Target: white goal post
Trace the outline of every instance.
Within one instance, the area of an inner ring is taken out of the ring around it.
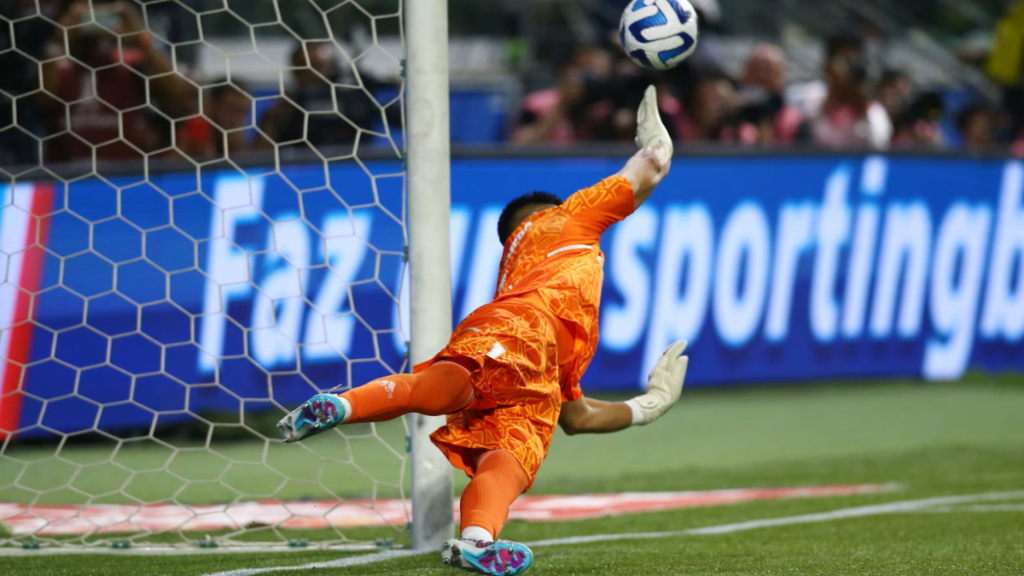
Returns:
[[[446,345],[452,329],[449,220],[450,212],[450,151],[449,128],[448,19],[447,0],[406,0],[407,82],[407,124],[410,286],[411,290],[411,330],[410,359],[413,364],[427,360]],[[453,533],[453,470],[441,452],[430,442],[429,434],[444,423],[444,416],[413,415],[411,423],[412,453],[413,549],[418,550],[438,549]]]
[[[0,555],[19,550],[158,550],[207,547],[371,549],[405,546],[407,535],[416,551],[437,549],[454,534],[453,469],[428,437],[445,419],[415,415],[383,423],[346,425],[300,443],[284,445],[273,422],[317,392],[339,392],[412,367],[442,350],[451,334],[449,94],[447,0],[271,0],[251,3],[82,0],[55,4],[49,12],[31,1],[1,12],[0,61],[18,63],[23,82],[0,83],[0,115],[13,110],[10,123],[0,128],[0,523]]]

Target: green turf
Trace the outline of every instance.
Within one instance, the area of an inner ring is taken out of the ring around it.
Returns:
[[[85,502],[91,496],[94,502],[113,503],[175,499],[183,503],[200,504],[273,497],[285,499],[356,497],[398,497],[403,479],[406,429],[402,421],[352,427],[342,436],[332,433],[318,437],[306,444],[286,445],[272,439],[263,442],[214,437],[207,448],[201,440],[189,439],[169,441],[174,448],[149,440],[118,442],[109,440],[68,443],[59,449],[53,444],[9,444],[0,455],[0,501],[58,504]]]
[[[558,523],[510,522],[502,536],[523,541],[592,534],[666,531],[834,510],[846,507],[902,500],[995,491],[1024,490],[1024,386],[972,381],[968,384],[932,385],[910,384],[775,388],[687,392],[680,406],[655,425],[606,436],[557,437],[535,486],[538,493],[569,493],[585,491],[674,490],[898,481],[905,488],[895,493],[849,497],[756,502],[737,505]],[[529,574],[1016,574],[1024,572],[1024,511],[958,512],[948,513],[917,512],[768,528],[725,535],[687,536],[661,540],[635,540],[537,549],[537,562]],[[299,553],[166,557],[62,556],[0,557],[1,574],[42,576],[62,574],[146,574],[197,575],[221,570],[295,564],[340,558],[341,553],[308,551]],[[317,569],[315,574],[456,574],[430,555],[344,569]],[[241,443],[234,448],[239,455],[255,449]],[[142,448],[137,456],[139,463],[149,457]],[[345,480],[338,480],[338,493],[345,492]]]

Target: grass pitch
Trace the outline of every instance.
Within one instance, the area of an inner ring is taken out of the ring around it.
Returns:
[[[824,512],[859,506],[944,496],[1024,490],[1024,385],[1002,379],[997,383],[979,380],[957,384],[898,383],[685,392],[680,405],[656,424],[606,436],[557,437],[535,485],[535,493],[615,492],[895,482],[903,486],[898,492],[850,497],[771,501],[558,523],[511,522],[501,536],[526,542],[575,536],[671,531]],[[1024,496],[1000,501],[761,528],[731,533],[623,540],[535,548],[536,562],[528,574],[1016,574],[1024,572]],[[218,571],[299,565],[354,556],[335,552],[307,551],[291,553],[200,554],[187,556],[45,555],[0,557],[0,573],[14,576],[155,574],[200,575]],[[457,574],[432,554],[345,568],[322,567],[291,572],[303,574]]]

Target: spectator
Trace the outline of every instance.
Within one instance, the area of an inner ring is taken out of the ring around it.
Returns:
[[[0,133],[0,165],[6,168],[38,162],[38,146],[33,145],[35,140],[44,136],[43,119],[34,103],[39,96],[39,68],[36,62],[43,59],[44,45],[53,28],[52,24],[40,17],[34,17],[37,8],[33,0],[15,0],[5,3],[0,2],[0,17],[18,23],[0,35],[0,89],[0,127],[5,128],[16,124],[21,130],[5,130]],[[41,7],[46,17],[53,17],[52,6],[45,1]],[[17,111],[15,115],[15,99],[19,97]],[[13,50],[16,44],[18,51]]]
[[[676,127],[678,123],[678,117],[682,112],[682,104],[674,94],[673,88],[668,84],[672,79],[637,65],[627,57],[621,47],[618,32],[609,35],[612,53],[617,55],[612,68],[612,76],[601,86],[593,87],[593,91],[606,96],[612,103],[611,131],[605,136],[610,140],[621,141],[631,141],[635,138],[636,128],[636,112],[648,86],[657,83],[660,113],[672,139],[677,139]]]
[[[685,142],[735,142],[737,138],[737,117],[740,101],[733,81],[723,74],[715,72],[706,72],[699,76],[693,88],[683,96],[683,113],[679,116],[677,130],[679,134],[679,139]]]
[[[1024,138],[1024,0],[1009,1],[1007,10],[997,23],[993,43],[986,66],[986,70],[990,76],[1003,87],[1003,106],[1010,116],[1010,127],[1011,139]]]
[[[836,148],[854,147],[859,148],[886,149],[889,145],[893,130],[891,119],[882,105],[871,100],[868,95],[868,75],[862,42],[858,37],[831,38],[827,43],[824,72],[827,88],[827,94],[817,113],[812,116],[811,129],[815,143],[822,146]]]
[[[967,106],[958,113],[956,120],[956,126],[961,139],[963,148],[973,151],[991,149],[997,145],[996,128],[998,115],[990,108],[983,104],[974,104]]]
[[[224,77],[206,90],[208,96],[204,102],[202,115],[189,120],[179,129],[177,137],[177,148],[186,155],[196,160],[233,156],[244,152],[252,148],[247,139],[246,129],[252,127],[251,110],[252,99],[247,93],[247,88],[243,83],[236,81],[232,83]]]
[[[177,72],[188,77],[198,72],[197,67],[201,42],[200,33],[201,25],[194,16],[194,12],[202,11],[202,0],[176,0],[172,2],[147,2],[145,9],[146,25],[149,31],[173,47],[175,68]]]
[[[47,159],[60,161],[91,158],[93,145],[98,159],[116,159],[139,158],[139,152],[152,152],[169,145],[170,122],[165,118],[158,118],[155,113],[158,109],[167,116],[183,115],[189,111],[190,84],[173,72],[170,58],[155,47],[152,34],[146,31],[136,8],[129,2],[93,0],[91,17],[89,2],[76,0],[67,5],[59,19],[60,29],[51,37],[47,49],[52,60],[43,65],[43,86],[53,97],[40,98],[40,104],[50,122],[49,133],[62,133],[48,143]],[[64,55],[64,36],[66,32],[69,53]],[[104,27],[95,24],[79,25],[91,18]],[[115,30],[113,34],[103,27]]]
[[[608,132],[602,134],[604,139],[616,141],[632,141],[635,137],[637,124],[636,111],[646,89],[652,82],[651,75],[624,56],[615,60],[612,74],[602,87],[592,87],[591,91],[604,96],[610,102],[612,109]],[[667,89],[659,87],[659,99],[662,105],[667,98],[672,98]]]
[[[941,94],[937,92],[927,92],[922,94],[910,105],[904,110],[896,120],[892,142],[894,147],[899,147],[921,149],[935,149],[945,147],[946,141],[943,132],[942,124],[944,117],[944,106]]]
[[[609,128],[615,107],[607,98],[604,90],[612,76],[613,62],[608,51],[598,46],[589,45],[578,49],[572,60],[560,69],[558,86],[530,93],[524,98],[517,128],[513,132],[512,141],[517,144],[529,144],[546,143],[564,144],[580,140],[599,140],[601,133]]]
[[[898,70],[887,70],[883,74],[879,82],[876,95],[876,99],[887,111],[891,120],[895,122],[899,118],[905,113],[913,98],[914,88],[911,78],[905,72]]]
[[[803,115],[798,108],[785,102],[786,79],[786,55],[780,47],[770,44],[762,44],[755,47],[745,65],[740,94],[741,106],[739,114],[738,139],[744,144],[753,145],[792,144],[799,141],[806,141],[809,137]]]
[[[734,54],[733,45],[729,40],[727,20],[723,15],[719,0],[690,0],[697,16],[699,36],[697,49],[668,73],[658,73],[660,77],[660,84],[665,84],[666,92],[670,92],[681,99],[684,95],[692,93],[703,76],[710,74],[718,76],[727,74]],[[669,128],[670,132],[675,125],[685,125],[673,112],[672,124]],[[661,102],[663,115],[667,114],[666,102]],[[682,103],[676,103],[680,114],[682,113]]]
[[[284,98],[279,100],[266,112],[260,124],[260,129],[266,137],[256,140],[259,148],[271,148],[275,144],[285,144],[305,141],[314,147],[352,145],[361,134],[371,130],[374,120],[384,120],[381,108],[369,93],[378,84],[368,77],[357,77],[354,70],[340,68],[337,50],[331,42],[310,42],[297,45],[292,53],[293,85]]]

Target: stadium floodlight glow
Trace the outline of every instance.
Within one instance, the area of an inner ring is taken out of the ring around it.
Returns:
[[[341,390],[387,374],[407,371],[442,347],[450,334],[447,0],[273,2],[270,23],[226,7],[197,14],[184,1],[158,5],[129,3],[139,19],[125,17],[118,32],[127,47],[144,40],[166,56],[167,71],[154,66],[79,61],[64,54],[67,43],[108,37],[111,30],[91,30],[96,14],[61,19],[60,37],[32,65],[62,67],[60,75],[91,77],[97,89],[73,96],[44,82],[53,118],[71,117],[77,108],[109,109],[102,71],[125,67],[125,81],[141,81],[139,108],[160,122],[169,117],[167,146],[145,149],[119,124],[120,141],[141,161],[108,173],[103,143],[77,135],[75,119],[65,132],[89,153],[75,165],[55,164],[53,139],[36,138],[44,171],[0,167],[0,323],[0,518],[16,530],[0,547],[31,539],[46,549],[108,545],[183,546],[284,546],[299,540],[313,546],[370,547],[410,536],[414,548],[436,547],[453,533],[452,469],[427,439],[438,419],[419,416],[390,423],[339,428],[308,443],[284,446],[272,424],[294,405],[316,391]],[[162,32],[144,28],[170,7],[198,27],[197,37],[177,44]],[[197,110],[176,115],[159,100],[158,80],[176,79]],[[186,69],[171,56],[186,45],[199,46],[208,61],[223,62],[224,73]],[[212,102],[226,92],[245,96],[241,126],[228,126]],[[244,50],[202,28],[218,18],[240,28]],[[234,151],[241,133],[273,153],[252,160]],[[347,139],[321,142],[325,126],[352,131]],[[273,129],[256,118],[262,111],[289,120]],[[245,80],[271,69],[274,80],[252,88]],[[322,86],[324,93],[302,94],[302,82]],[[175,157],[166,173],[145,167]],[[396,325],[375,321],[389,309]],[[371,72],[383,87],[370,89]],[[125,123],[128,111],[109,117]],[[286,43],[295,53],[280,57]]]

